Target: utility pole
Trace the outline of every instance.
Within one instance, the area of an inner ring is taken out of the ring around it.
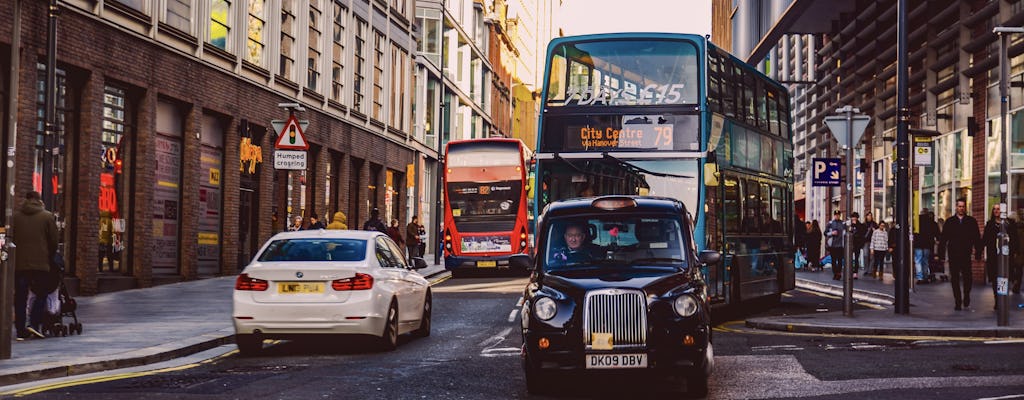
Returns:
[[[10,52],[9,87],[7,115],[8,115],[7,128],[8,132],[7,139],[8,150],[7,157],[6,181],[4,185],[5,211],[5,223],[4,232],[0,234],[0,282],[0,340],[0,359],[11,359],[11,339],[12,313],[8,311],[14,309],[15,247],[9,236],[11,232],[13,212],[15,197],[15,167],[18,107],[21,35],[21,0],[13,0],[12,35]]]
[[[909,314],[909,281],[908,266],[911,261],[909,236],[911,227],[910,221],[909,198],[909,109],[907,105],[907,88],[908,84],[907,61],[907,0],[899,0],[897,7],[898,20],[897,25],[897,131],[896,140],[897,152],[895,228],[899,230],[893,261],[893,272],[895,279],[895,314]]]
[[[1000,99],[1000,133],[1001,137],[1000,160],[1000,229],[997,240],[998,260],[996,286],[997,326],[1009,326],[1008,278],[1010,250],[1007,215],[1008,211],[1008,177],[1007,173],[1009,152],[1008,148],[1008,123],[1007,116],[1009,104],[1009,70],[1007,41],[1009,34],[1017,34],[1024,33],[1024,27],[994,27],[993,32],[998,34],[1000,39],[999,43],[1000,57],[999,61],[1000,73],[999,93]]]
[[[433,219],[434,223],[434,232],[436,239],[434,250],[434,264],[438,266],[441,262],[441,256],[444,250],[444,235],[441,229],[442,227],[443,209],[442,204],[443,200],[443,178],[445,170],[444,150],[443,148],[442,135],[446,126],[447,111],[444,103],[446,90],[445,81],[445,55],[446,47],[444,39],[445,31],[445,22],[447,11],[447,0],[443,0],[442,5],[440,26],[441,36],[441,46],[439,67],[440,73],[440,88],[441,88],[439,105],[440,111],[440,123],[435,135],[437,154],[437,164],[435,202],[435,207]]]
[[[56,128],[56,79],[57,17],[59,13],[59,6],[56,0],[49,0],[48,7],[48,28],[45,109],[44,145],[43,166],[41,191],[42,199],[47,209],[53,211],[57,210],[55,198],[56,186],[53,181],[56,176],[54,172],[55,167],[54,160],[59,151]]]

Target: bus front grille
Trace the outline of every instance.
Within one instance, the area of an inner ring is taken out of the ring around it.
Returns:
[[[584,342],[588,350],[592,348],[592,342],[595,333],[600,334],[611,334],[615,349],[644,347],[646,343],[647,321],[646,302],[643,292],[635,290],[621,289],[601,289],[588,292],[584,301]]]

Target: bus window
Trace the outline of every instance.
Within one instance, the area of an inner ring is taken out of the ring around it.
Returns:
[[[740,231],[741,210],[740,199],[740,191],[739,184],[736,178],[730,177],[724,178],[724,196],[723,207],[726,233],[736,233]]]

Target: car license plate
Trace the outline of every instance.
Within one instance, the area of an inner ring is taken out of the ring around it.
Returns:
[[[325,285],[321,282],[280,282],[278,285],[278,292],[284,294],[300,294],[319,293],[323,293]]]
[[[496,261],[477,261],[477,267],[496,267],[497,265]]]
[[[587,354],[585,368],[590,369],[610,369],[633,368],[647,368],[647,354],[641,353],[633,354]]]

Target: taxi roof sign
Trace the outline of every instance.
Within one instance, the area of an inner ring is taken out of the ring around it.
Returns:
[[[309,145],[304,136],[302,127],[298,119],[293,115],[291,115],[280,130],[278,138],[275,143],[275,149],[296,150],[308,150]]]

